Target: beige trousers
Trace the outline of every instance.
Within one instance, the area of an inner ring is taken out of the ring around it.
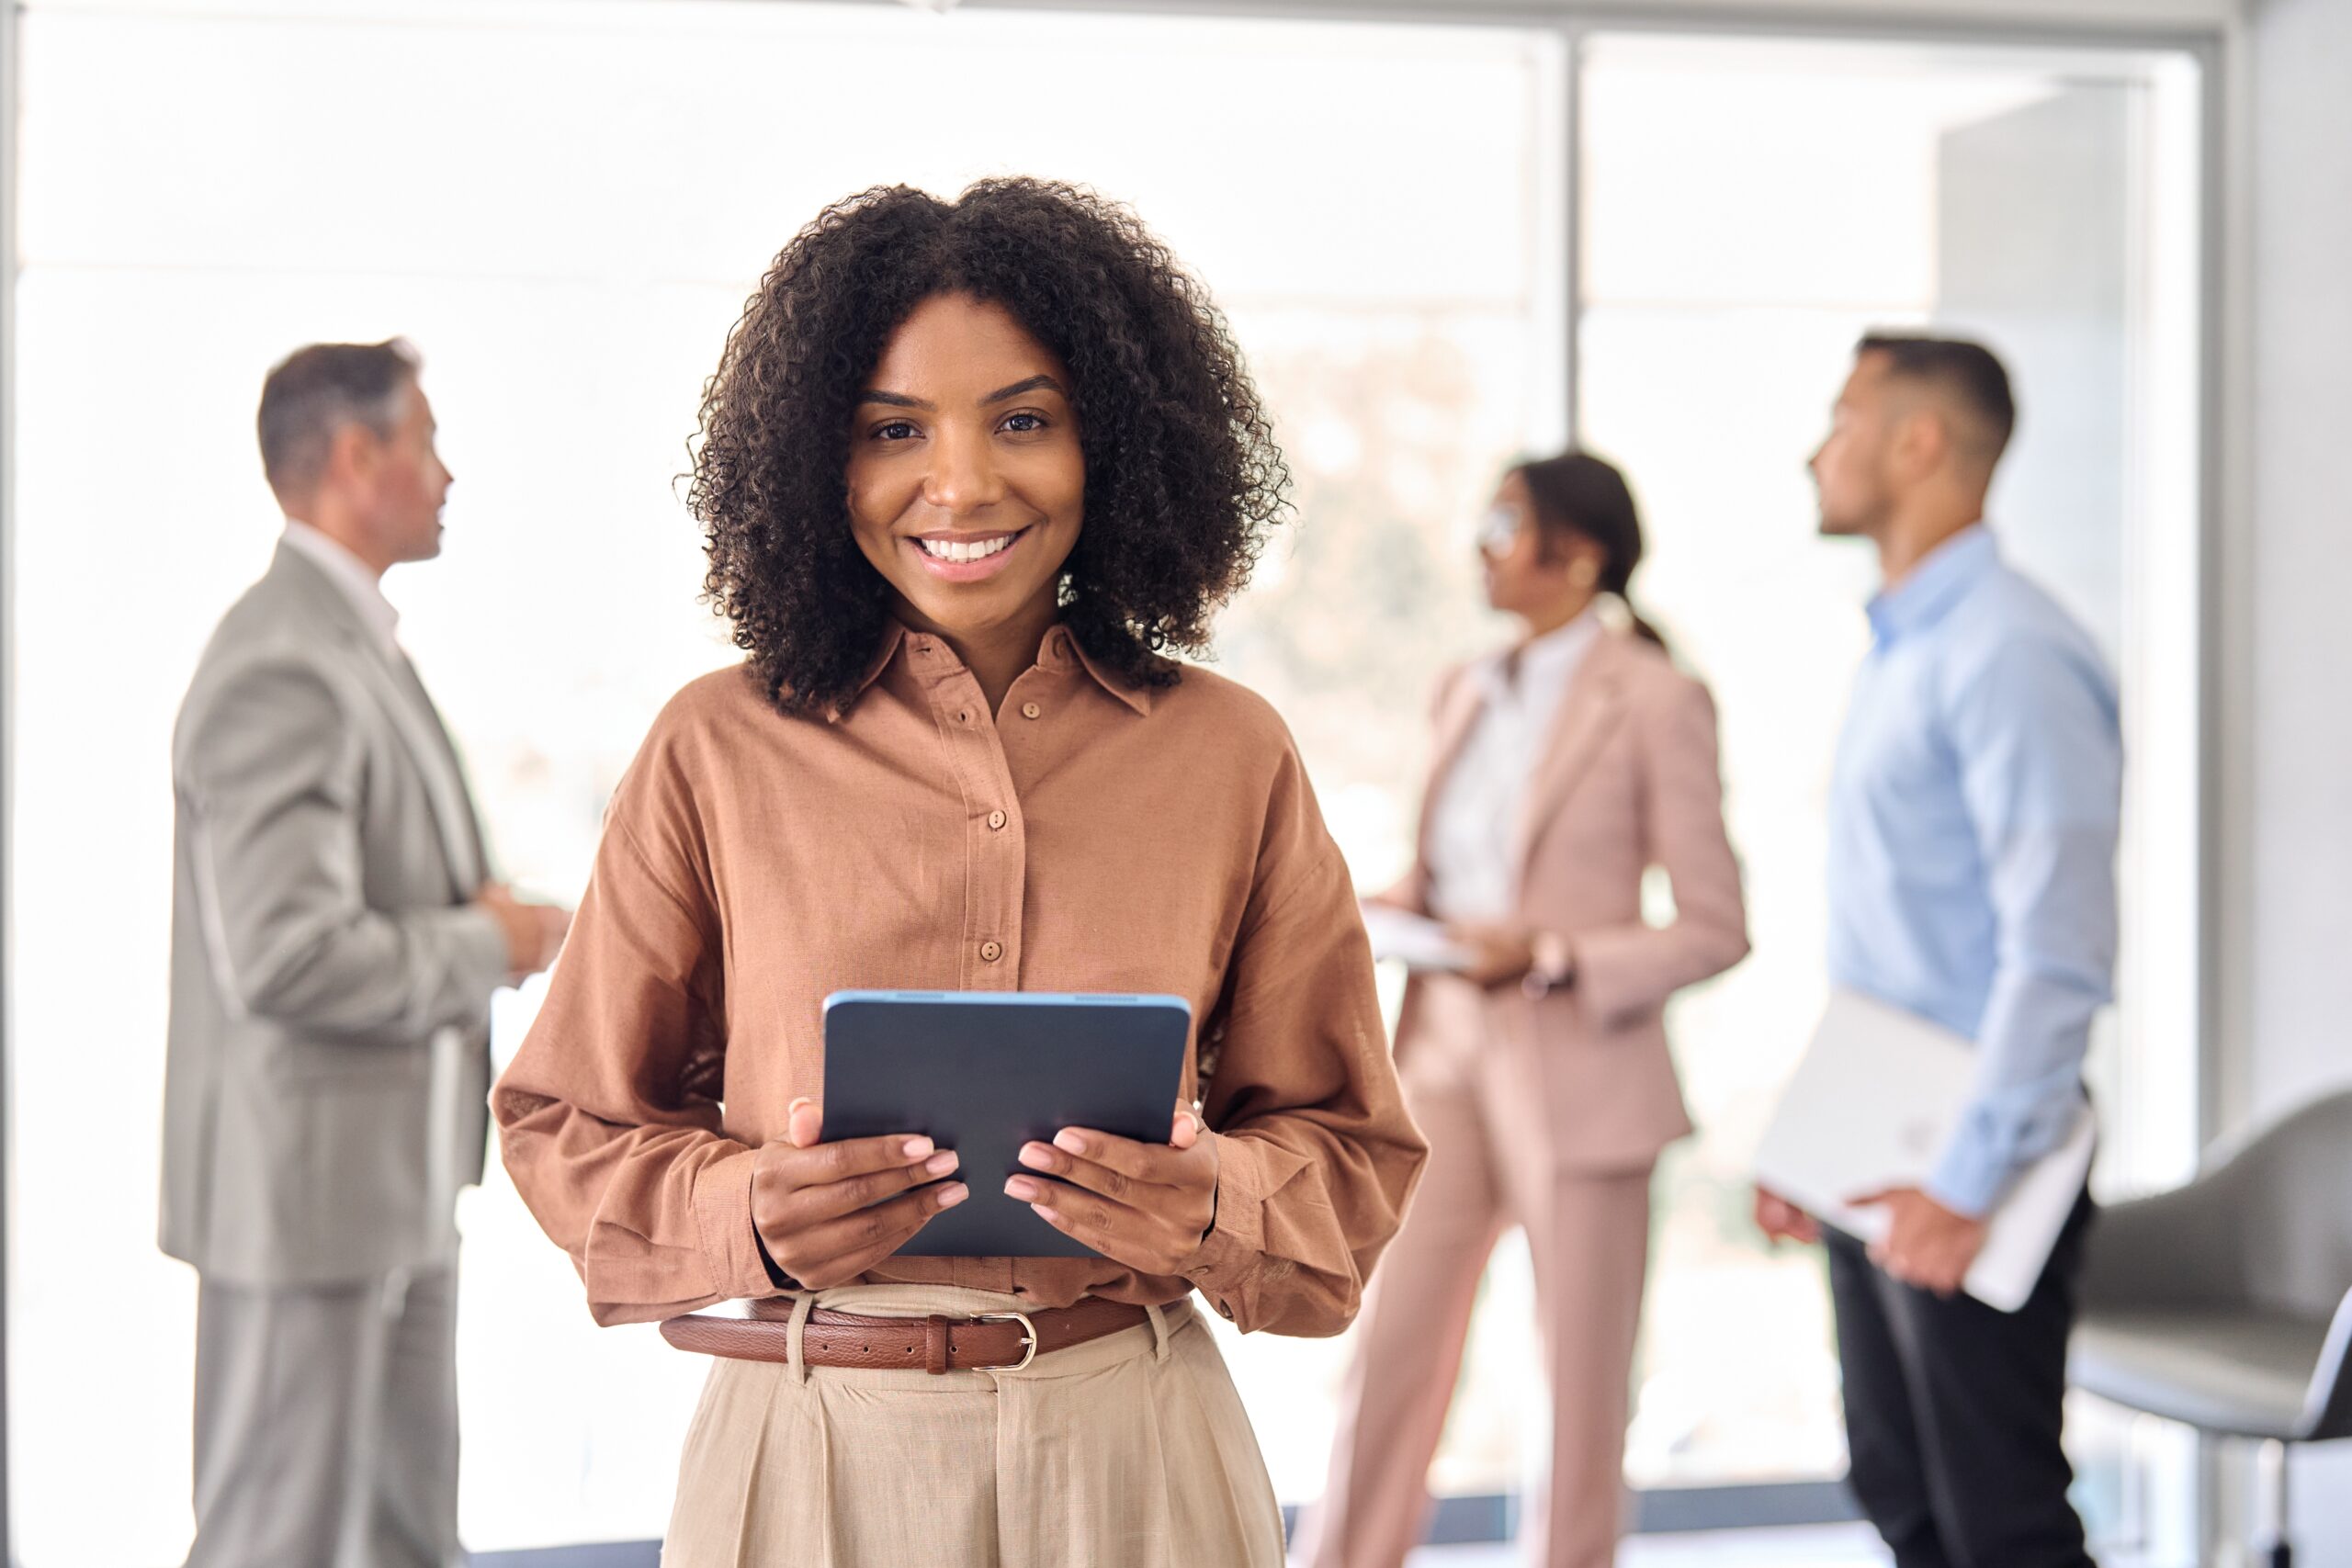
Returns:
[[[1520,1530],[1527,1560],[1544,1568],[1606,1568],[1615,1558],[1623,1500],[1623,1451],[1648,1248],[1650,1170],[1589,1173],[1562,1165],[1540,1108],[1495,1072],[1473,1016],[1422,1039],[1401,1069],[1408,1105],[1430,1145],[1430,1158],[1401,1232],[1384,1255],[1362,1311],[1324,1498],[1302,1524],[1302,1560],[1316,1568],[1399,1568],[1424,1531],[1430,1508],[1425,1483],[1454,1388],[1479,1281],[1492,1248],[1510,1224],[1522,1224],[1529,1239],[1554,1430],[1549,1462]]]
[[[948,1371],[844,1369],[717,1359],[688,1437],[662,1568],[1280,1568],[1283,1552],[1279,1511],[1250,1427],[1214,1340],[1186,1301],[1154,1310],[1151,1323],[1042,1357],[1025,1370]],[[818,1293],[817,1305],[875,1315],[977,1314],[1020,1305],[1012,1298],[950,1286],[854,1286]]]

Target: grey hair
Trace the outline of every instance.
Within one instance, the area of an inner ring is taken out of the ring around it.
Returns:
[[[417,382],[422,357],[404,338],[394,337],[378,344],[314,344],[297,350],[271,369],[265,382],[256,420],[264,472],[273,491],[282,499],[309,494],[322,479],[335,435],[348,423],[361,423],[380,436],[389,436],[401,415],[404,391]]]

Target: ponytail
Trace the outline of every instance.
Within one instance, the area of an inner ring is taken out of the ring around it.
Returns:
[[[1662,651],[1670,651],[1667,639],[1656,626],[1643,616],[1621,592],[1619,598],[1633,634],[1653,645]]]

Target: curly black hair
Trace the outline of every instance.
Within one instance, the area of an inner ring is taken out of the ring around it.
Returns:
[[[1085,469],[1085,520],[1058,588],[1067,626],[1091,658],[1136,683],[1168,685],[1178,678],[1170,652],[1204,652],[1214,613],[1246,583],[1271,527],[1284,517],[1289,475],[1228,327],[1202,288],[1129,209],[1081,188],[1023,177],[975,183],[951,202],[907,186],[876,186],[831,205],[785,246],[745,307],[703,396],[687,504],[707,533],[707,593],[773,705],[786,714],[845,708],[876,652],[890,608],[888,584],[854,546],[845,479],[854,411],[891,334],[925,299],[959,291],[1001,306],[1069,369]]]

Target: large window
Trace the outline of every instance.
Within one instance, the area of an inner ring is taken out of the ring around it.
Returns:
[[[1730,823],[1745,863],[1755,954],[1720,982],[1685,996],[1670,1020],[1700,1135],[1667,1158],[1629,1472],[1644,1484],[1685,1484],[1841,1473],[1835,1359],[1817,1255],[1766,1251],[1748,1223],[1747,1158],[1823,998],[1824,850],[1829,761],[1850,678],[1869,642],[1860,606],[1877,580],[1868,546],[1821,541],[1804,465],[1865,328],[1925,325],[1981,336],[2007,360],[2022,414],[1989,508],[2006,550],[2083,619],[2122,677],[2132,770],[2123,861],[2125,964],[2091,1063],[2110,1188],[2177,1177],[2194,1153],[2198,466],[2195,72],[2177,58],[1601,34],[1582,46],[1577,421],[1580,440],[1624,463],[1645,502],[1653,553],[1639,587],[1684,660],[1711,682],[1720,705]]]
[[[548,896],[578,897],[606,795],[662,700],[733,652],[697,597],[703,559],[677,487],[702,378],[765,262],[825,200],[886,180],[947,192],[992,172],[1060,176],[1133,202],[1232,315],[1294,468],[1298,518],[1220,630],[1220,664],[1284,712],[1361,885],[1385,885],[1408,856],[1435,673],[1508,635],[1478,604],[1467,529],[1504,461],[1577,434],[1626,466],[1648,511],[1645,604],[1720,700],[1733,829],[1749,872],[1757,954],[1678,1006],[1672,1023],[1701,1135],[1667,1164],[1629,1475],[1646,1488],[1827,1477],[1843,1463],[1818,1267],[1763,1252],[1745,1228],[1743,1160],[1819,999],[1822,787],[1871,570],[1862,555],[1814,540],[1802,465],[1862,325],[1938,320],[1986,333],[2019,372],[2025,433],[1996,504],[2014,549],[2093,625],[2124,671],[2134,760],[2126,1001],[2098,1061],[2114,1172],[2169,1176],[2190,1146],[2195,951],[2195,80],[2170,59],[1423,27],[672,0],[33,0],[24,13],[15,518],[11,993],[11,1462],[17,1546],[28,1568],[175,1562],[187,1543],[194,1279],[153,1250],[170,881],[169,728],[203,637],[266,559],[278,523],[253,452],[252,411],[266,367],[300,342],[407,334],[421,346],[456,484],[445,558],[390,577],[403,637],[465,746],[505,874]],[[641,1328],[593,1328],[572,1273],[498,1174],[463,1202],[464,1533],[478,1551],[658,1536],[703,1368]],[[1516,1491],[1544,1441],[1524,1249],[1498,1254],[1433,1483],[1442,1494]],[[1281,1495],[1318,1493],[1347,1341],[1227,1341]],[[511,1051],[536,998],[505,994],[495,1034]]]
[[[421,346],[456,483],[445,558],[390,578],[405,640],[466,747],[506,873],[526,886],[577,897],[607,792],[661,700],[731,653],[698,595],[699,542],[674,491],[700,386],[741,304],[775,249],[827,200],[883,180],[951,192],[984,174],[1023,171],[1087,183],[1136,205],[1227,307],[1276,414],[1297,479],[1298,522],[1227,628],[1224,667],[1272,695],[1300,733],[1342,840],[1366,879],[1393,874],[1405,850],[1430,672],[1485,639],[1453,520],[1473,512],[1499,462],[1565,430],[1564,77],[1555,39],[1510,31],[975,15],[684,0],[212,5],[34,4],[26,18],[17,558],[17,839],[14,1407],[18,1540],[28,1565],[174,1562],[187,1539],[193,1279],[153,1247],[169,886],[168,727],[203,637],[266,560],[277,522],[253,455],[252,410],[266,366],[301,341],[407,333]],[[479,1550],[658,1536],[702,1367],[642,1329],[594,1329],[571,1270],[497,1177],[468,1199],[461,1337],[467,1540]],[[1284,1496],[1317,1489],[1340,1347],[1265,1339],[1236,1354]],[[507,998],[498,1032],[510,1049],[531,998]],[[1494,1491],[1509,1477],[1467,1466],[1462,1484]],[[103,1366],[54,1346],[108,1344]]]

